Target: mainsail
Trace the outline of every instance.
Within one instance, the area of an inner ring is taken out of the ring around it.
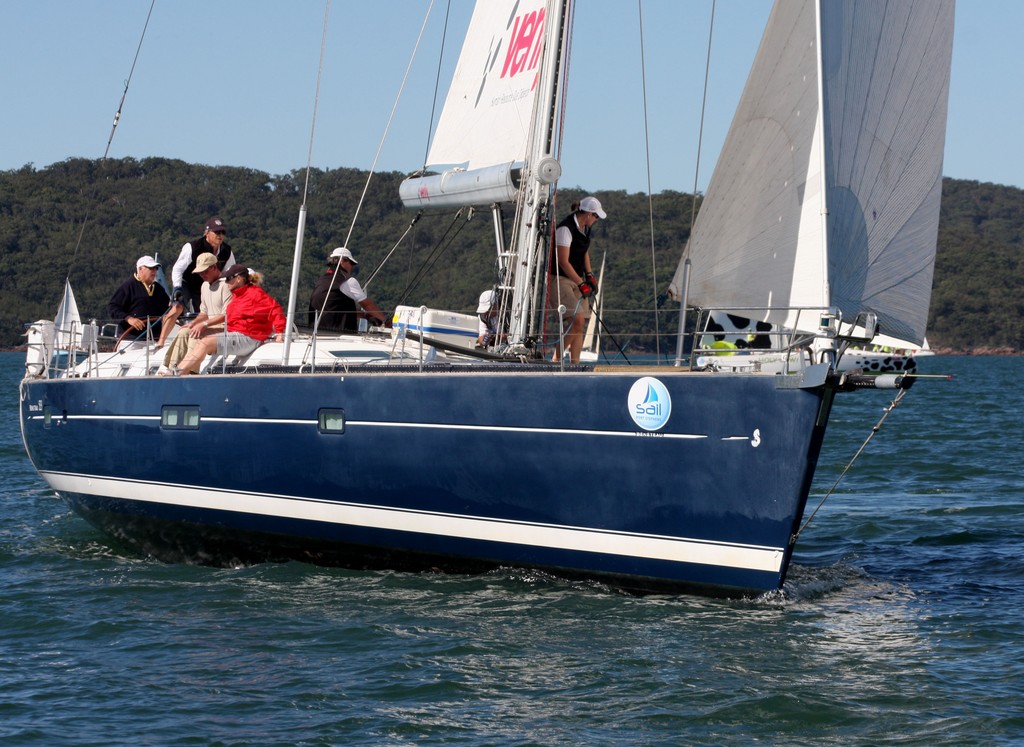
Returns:
[[[837,308],[849,322],[861,311],[874,311],[885,334],[920,343],[925,333],[935,255],[953,31],[954,0],[863,1],[811,0],[801,3],[776,3],[687,249],[692,262],[689,301],[696,306],[726,308],[782,326],[813,331],[819,321],[816,314],[795,315],[784,308]],[[669,289],[676,298],[682,297],[682,262]]]
[[[427,158],[427,169],[446,169],[441,174],[410,178],[403,183],[399,194],[408,207],[444,207],[454,205],[474,205],[513,201],[518,189],[518,167],[527,159],[531,123],[538,86],[546,19],[545,2],[541,0],[490,0],[476,5],[453,78]]]

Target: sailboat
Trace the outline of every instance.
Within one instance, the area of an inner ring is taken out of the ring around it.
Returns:
[[[540,569],[565,577],[594,579],[635,592],[681,591],[734,596],[780,589],[785,581],[834,399],[865,384],[836,368],[843,349],[884,329],[911,340],[923,336],[931,269],[916,247],[935,243],[954,3],[811,0],[777,2],[673,288],[681,300],[679,353],[671,364],[645,367],[551,363],[540,348],[559,162],[557,147],[571,24],[570,3],[560,0],[482,0],[474,12],[426,166],[403,184],[400,195],[411,208],[443,210],[479,205],[494,210],[500,282],[502,346],[478,355],[460,345],[465,319],[425,306],[404,310],[405,325],[360,334],[308,335],[289,330],[285,343],[264,343],[251,356],[222,361],[196,376],[158,376],[148,341],[112,353],[91,349],[88,361],[61,369],[39,352],[45,324],[31,326],[27,374],[20,385],[21,423],[26,450],[39,474],[75,511],[100,528],[159,559],[208,563],[292,559],[354,567],[471,572],[502,567]],[[773,366],[734,368],[698,364],[704,330],[683,323],[717,308],[800,331]],[[818,256],[811,270],[794,271],[807,255]],[[894,376],[884,385],[905,388],[912,379]],[[504,210],[513,217],[506,237]]]

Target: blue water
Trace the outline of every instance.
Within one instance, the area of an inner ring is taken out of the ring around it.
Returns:
[[[1024,358],[932,358],[923,371],[954,374],[953,381],[921,381],[893,412],[803,534],[785,592],[754,600],[710,600],[685,596],[635,598],[595,585],[507,571],[475,576],[342,571],[293,563],[226,569],[159,564],[117,546],[73,514],[44,486],[23,454],[16,415],[16,389],[23,357],[0,353],[0,466],[0,741],[5,745],[466,745],[826,744],[917,745],[1024,744],[1024,559],[1024,442],[1018,427],[1023,404]],[[885,392],[860,392],[840,398],[810,502],[820,502],[892,400]]]

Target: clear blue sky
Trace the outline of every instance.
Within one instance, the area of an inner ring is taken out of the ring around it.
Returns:
[[[326,0],[157,0],[110,152],[110,157],[173,157],[197,164],[245,166],[279,175],[306,165]],[[650,166],[648,177],[638,39],[638,3],[633,0],[578,0],[561,185],[644,192],[648,189],[692,191],[711,0],[643,0]],[[38,169],[70,157],[102,157],[150,5],[149,0],[0,0],[0,102],[0,171],[32,164]],[[429,0],[332,0],[312,162],[319,168],[371,167]],[[945,175],[1024,187],[1024,154],[1019,135],[1024,112],[1019,76],[1023,66],[1024,3],[1019,0],[960,0],[957,8]],[[699,186],[705,188],[770,9],[770,0],[718,0]],[[437,0],[414,68],[377,168],[410,172],[421,165],[427,142],[445,0]],[[446,82],[472,8],[471,0],[452,0],[451,34],[443,69]]]

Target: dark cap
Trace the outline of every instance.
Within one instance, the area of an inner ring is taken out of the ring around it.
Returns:
[[[213,217],[208,220],[205,225],[205,231],[227,231],[225,224],[219,218]]]
[[[226,279],[230,279],[238,275],[248,275],[249,271],[247,267],[239,264],[234,264],[225,270],[222,276]]]

